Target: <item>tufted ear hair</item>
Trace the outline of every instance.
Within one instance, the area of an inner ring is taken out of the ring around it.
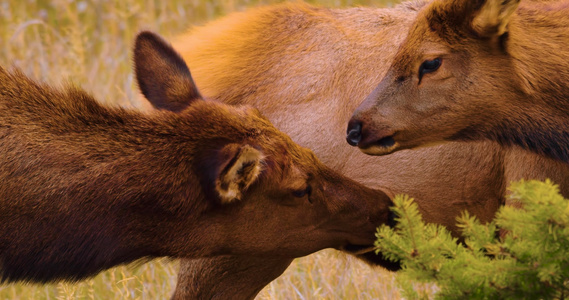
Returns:
[[[478,10],[474,12],[471,25],[473,30],[480,36],[489,38],[492,37],[500,36],[507,32],[507,26],[513,14],[517,8],[521,0],[486,0]]]
[[[258,150],[248,145],[228,144],[219,153],[219,161],[221,172],[219,172],[215,181],[215,189],[221,199],[222,203],[228,203],[242,199],[243,194],[251,184],[257,180],[261,172],[264,158],[263,154]]]
[[[139,33],[136,39],[134,49],[134,64],[136,76],[139,88],[143,94],[155,108],[178,112],[189,106],[194,100],[202,98],[193,80],[189,69],[184,61],[176,51],[165,41],[158,35],[149,31],[144,31]]]

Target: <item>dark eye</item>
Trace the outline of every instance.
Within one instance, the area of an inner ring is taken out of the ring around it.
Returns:
[[[442,60],[441,58],[437,58],[432,60],[427,60],[422,63],[419,70],[419,80],[421,79],[424,74],[435,72],[441,65],[442,64]]]
[[[292,192],[293,196],[299,198],[301,198],[307,195],[310,196],[312,189],[310,185],[309,185],[303,190],[297,190]]]

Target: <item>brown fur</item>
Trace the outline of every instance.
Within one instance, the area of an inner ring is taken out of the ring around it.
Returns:
[[[254,299],[257,294],[268,284],[283,273],[292,261],[286,259],[278,258],[247,256],[227,256],[223,257],[217,257],[212,259],[182,260],[178,277],[178,283],[171,299],[176,300],[201,299],[233,299],[237,300],[246,299]]]
[[[334,9],[318,8],[303,4],[291,3],[254,9],[241,13],[236,13],[205,26],[195,29],[183,36],[174,44],[192,68],[194,77],[204,94],[229,103],[247,103],[259,108],[277,127],[287,133],[297,142],[314,150],[323,162],[337,171],[370,187],[382,189],[391,195],[405,193],[415,197],[426,220],[443,224],[458,234],[454,219],[466,208],[485,222],[490,220],[504,199],[508,182],[522,178],[551,178],[561,185],[564,194],[569,196],[567,181],[569,170],[567,166],[514,148],[503,150],[493,143],[451,143],[447,145],[398,152],[386,157],[367,156],[346,144],[343,138],[346,122],[360,102],[381,81],[408,29],[422,3],[418,1],[387,9],[363,8]],[[225,299],[229,294],[234,299],[250,299],[268,282],[282,273],[287,262],[247,259],[236,257],[232,260],[226,257],[216,263],[216,259],[183,260],[174,299]],[[243,270],[245,265],[248,272],[238,271],[248,281],[232,280],[233,270]],[[272,262],[274,269],[266,267]]]
[[[355,112],[349,126],[355,143],[367,154],[380,155],[403,149],[446,141],[467,140],[492,140],[508,146],[515,145],[569,163],[569,59],[569,1],[491,0],[436,0],[421,10],[411,28],[408,36],[396,54],[393,63],[382,82]],[[441,57],[443,64],[435,71],[419,77],[419,66],[425,61]],[[356,128],[362,126],[358,137]]]
[[[0,153],[0,282],[22,281],[45,282],[62,279],[79,280],[107,268],[139,259],[163,256],[192,258],[227,254],[265,256],[286,261],[327,247],[368,246],[374,241],[375,227],[388,222],[390,200],[384,193],[366,188],[332,171],[321,163],[312,152],[293,143],[290,138],[277,130],[255,109],[246,106],[234,107],[216,102],[201,100],[185,64],[172,48],[152,33],[144,32],[137,39],[134,56],[139,83],[148,99],[162,110],[149,115],[100,105],[89,94],[75,87],[55,88],[35,82],[18,72],[9,72],[0,68],[0,125],[2,131]]]

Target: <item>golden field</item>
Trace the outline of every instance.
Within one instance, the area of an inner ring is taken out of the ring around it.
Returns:
[[[105,0],[78,1],[60,0],[4,0],[0,5],[0,64],[5,67],[17,66],[33,78],[55,84],[68,81],[84,88],[102,102],[137,108],[142,106],[139,101],[135,82],[131,69],[131,48],[134,35],[142,29],[154,30],[166,37],[171,37],[182,32],[191,26],[203,24],[212,19],[248,7],[279,2],[271,0],[168,0],[164,1],[134,0],[115,1]],[[373,269],[336,251],[322,251],[313,255],[296,260],[282,276],[268,286],[259,294],[258,299],[400,299],[393,274],[379,269]],[[77,283],[62,283],[47,285],[13,284],[0,285],[0,299],[167,299],[176,285],[177,261],[157,260],[149,263],[116,268],[103,273],[92,279]],[[319,0],[311,3],[332,7],[359,5],[378,6],[390,5],[394,1],[350,0]],[[430,286],[417,286],[419,290],[430,293]]]

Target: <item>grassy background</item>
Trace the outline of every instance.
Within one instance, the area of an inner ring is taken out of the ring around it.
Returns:
[[[155,30],[166,37],[171,37],[196,24],[203,24],[212,19],[237,10],[242,10],[252,6],[280,2],[273,0],[108,0],[71,1],[67,0],[5,0],[0,3],[0,65],[5,67],[16,66],[34,78],[56,84],[65,81],[70,81],[85,88],[101,101],[126,106],[140,107],[131,67],[131,48],[134,35],[141,29]],[[295,261],[285,274],[265,288],[259,295],[258,299],[398,299],[399,293],[395,287],[393,275],[385,271],[371,268],[353,259],[334,251],[322,251],[315,254]],[[63,283],[42,286],[25,284],[0,285],[0,299],[164,299],[170,296],[175,286],[178,266],[176,261],[158,260],[139,266],[134,265],[112,269],[90,280],[75,284]],[[330,7],[361,5],[378,6],[390,5],[395,1],[367,0],[317,0],[310,2]],[[418,285],[418,289],[429,292],[430,287]]]

